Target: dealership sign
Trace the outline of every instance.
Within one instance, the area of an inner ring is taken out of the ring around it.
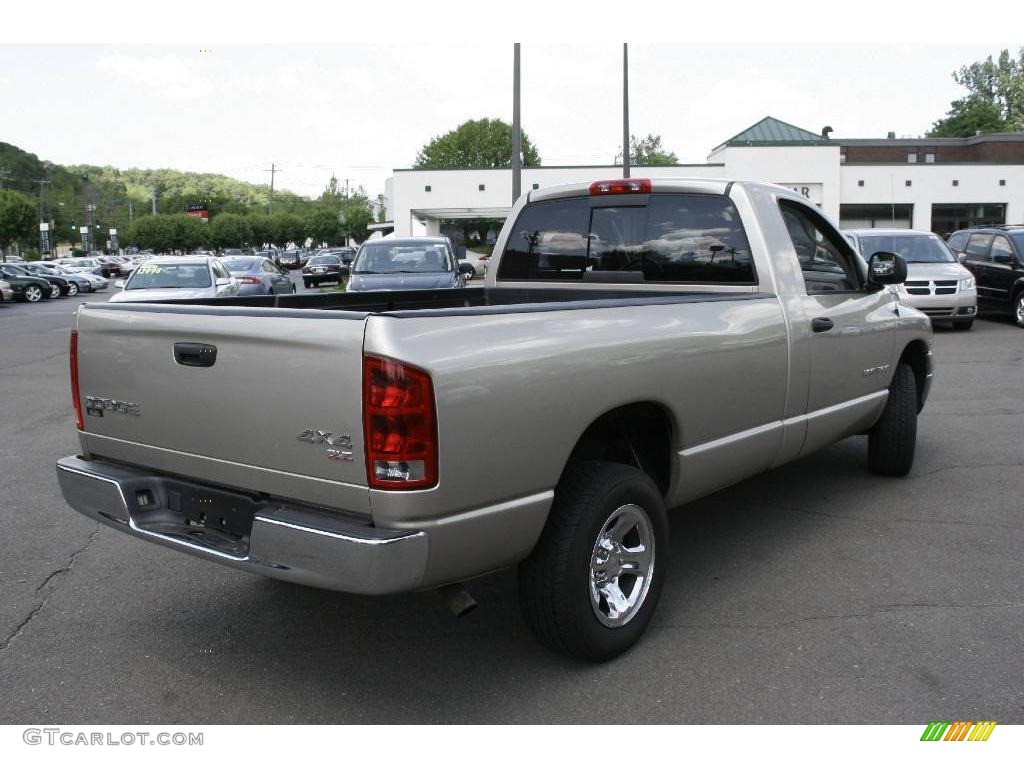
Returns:
[[[40,234],[40,255],[49,255],[51,251],[50,238],[50,228],[49,224],[44,222],[39,224]]]
[[[201,219],[202,221],[207,222],[209,217],[207,206],[205,203],[199,203],[197,204],[188,204],[185,211],[186,215],[197,217]]]
[[[819,206],[823,203],[823,183],[810,183],[804,182],[800,183],[784,182],[777,182],[782,186],[789,188],[806,198],[811,202]]]

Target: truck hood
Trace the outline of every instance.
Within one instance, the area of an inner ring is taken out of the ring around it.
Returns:
[[[407,274],[353,274],[347,288],[347,292],[360,291],[407,290],[424,290],[455,287],[455,276],[451,273],[431,273]]]
[[[109,298],[108,302],[137,302],[154,301],[168,299],[176,299],[180,300],[204,298],[214,298],[216,294],[213,287],[206,288],[150,289],[132,290],[128,291],[122,290]]]
[[[907,264],[908,279],[915,280],[942,280],[961,279],[972,275],[965,267],[957,263],[925,263],[916,262]]]

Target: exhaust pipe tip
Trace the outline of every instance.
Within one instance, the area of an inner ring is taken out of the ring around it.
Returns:
[[[470,613],[478,606],[474,599],[461,583],[443,586],[438,591],[450,612],[458,619]]]

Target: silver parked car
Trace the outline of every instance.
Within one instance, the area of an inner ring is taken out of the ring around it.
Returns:
[[[844,232],[856,246],[865,260],[878,251],[895,253],[904,257],[908,270],[907,280],[897,288],[901,303],[916,308],[931,318],[933,323],[950,323],[957,330],[970,330],[977,312],[977,295],[975,279],[971,272],[961,265],[955,255],[941,238],[930,232],[901,229],[858,229]]]
[[[196,299],[235,296],[239,295],[239,284],[217,257],[186,258],[151,258],[136,268],[126,281],[119,280],[114,284],[123,289],[110,297],[109,302],[131,302],[170,299]]]
[[[347,288],[348,292],[392,290],[423,290],[447,288],[462,288],[465,284],[465,273],[454,257],[450,241],[445,237],[408,237],[404,238],[388,238],[362,243],[352,264],[351,278]]]

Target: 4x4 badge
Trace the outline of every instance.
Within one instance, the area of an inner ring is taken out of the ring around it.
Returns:
[[[335,460],[350,462],[354,461],[352,447],[352,440],[350,434],[345,434],[334,436],[334,433],[317,429],[306,429],[297,436],[297,440],[313,444],[325,444],[331,447],[326,450],[328,458]]]

